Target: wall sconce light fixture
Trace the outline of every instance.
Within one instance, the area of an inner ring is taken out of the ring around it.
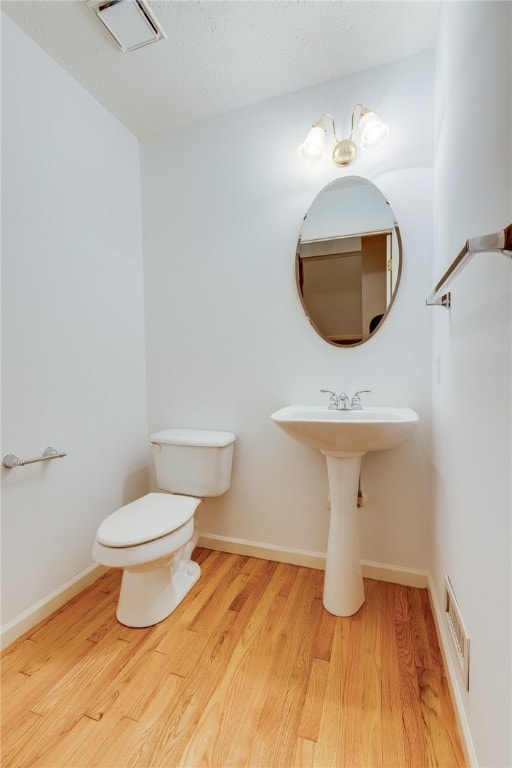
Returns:
[[[359,118],[360,145],[363,150],[377,149],[386,139],[389,132],[388,126],[383,123],[374,111],[358,103],[352,110],[351,131],[348,139],[338,139],[334,118],[330,113],[324,113],[318,121],[314,123],[305,140],[298,149],[299,155],[310,162],[315,163],[320,161],[323,157],[326,132],[324,125],[324,119],[329,117],[332,122],[333,135],[336,142],[332,155],[333,162],[340,168],[352,162],[357,153],[357,147],[353,139],[355,114],[358,109],[360,113]]]

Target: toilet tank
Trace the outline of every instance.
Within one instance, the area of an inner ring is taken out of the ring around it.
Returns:
[[[233,447],[235,436],[232,432],[191,429],[166,429],[150,436],[150,442],[153,447],[157,484],[160,489],[171,492],[199,497],[219,496],[230,488]]]

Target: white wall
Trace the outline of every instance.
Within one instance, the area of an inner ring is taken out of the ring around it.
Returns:
[[[512,765],[511,734],[511,609],[512,605],[511,542],[511,418],[512,264],[502,254],[476,255],[451,287],[453,305],[451,310],[435,309],[434,361],[440,357],[440,384],[433,378],[433,417],[435,489],[434,546],[434,575],[438,598],[442,602],[444,572],[449,574],[471,641],[469,694],[459,685],[479,766],[487,768]],[[468,238],[497,231],[512,221],[511,3],[446,3],[442,11],[437,60],[437,140],[435,174],[435,276],[437,280]]]
[[[370,501],[361,513],[362,555],[364,559],[423,569],[430,565],[429,474],[431,315],[424,302],[431,287],[433,123],[433,55],[426,54],[197,123],[184,129],[141,142],[145,275],[147,372],[150,431],[172,426],[226,429],[236,432],[232,489],[223,497],[203,502],[198,513],[201,532],[325,554],[328,524],[326,471],[322,455],[289,440],[270,420],[271,413],[286,403],[325,403],[320,387],[349,391],[371,387],[366,403],[405,405],[418,409],[422,422],[413,438],[397,450],[363,458],[362,482]],[[404,257],[402,283],[388,321],[366,345],[340,350],[321,339],[309,325],[297,294],[294,271],[295,246],[304,214],[323,185],[340,175],[362,175],[374,181],[388,198],[402,230]],[[373,107],[390,127],[390,137],[381,155],[363,157],[344,172],[328,161],[314,168],[298,158],[297,149],[312,122],[326,110],[334,111],[340,133],[348,133],[351,109],[358,100]]]
[[[2,622],[4,626],[91,565],[91,548],[98,522],[117,507],[147,490],[145,388],[139,160],[138,141],[7,18],[2,14],[2,122],[3,200],[2,223],[3,277],[3,455],[12,452],[24,458],[40,455],[47,445],[69,452],[66,458],[2,472]]]

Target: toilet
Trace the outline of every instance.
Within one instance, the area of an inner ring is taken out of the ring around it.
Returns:
[[[194,527],[194,514],[203,498],[222,495],[230,488],[234,434],[230,432],[190,429],[168,429],[151,435],[150,442],[153,449],[157,484],[164,493],[150,493],[110,514],[99,526],[92,552],[94,560],[102,565],[124,569],[116,616],[122,624],[132,627],[144,627],[153,625],[163,620],[176,608],[200,577],[200,566],[190,559],[198,537]]]

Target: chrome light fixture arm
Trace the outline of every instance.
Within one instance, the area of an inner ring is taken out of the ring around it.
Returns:
[[[357,103],[354,107],[352,112],[351,123],[351,130],[349,138],[351,140],[354,132],[354,122],[356,111],[359,107],[360,111],[360,120],[366,114],[372,111],[360,103]]]
[[[341,167],[351,162],[354,158],[357,152],[356,146],[352,139],[352,136],[354,124],[354,115],[356,107],[355,106],[352,115],[352,128],[349,139],[339,139],[337,135],[334,117],[329,113],[324,113],[316,125],[321,124],[325,117],[330,117],[333,128],[333,133],[336,143],[333,150],[332,157],[333,161],[337,166]]]
[[[333,150],[332,157],[333,161],[338,167],[342,167],[350,163],[356,157],[357,147],[353,139],[356,114],[359,109],[359,127],[361,135],[361,148],[366,149],[375,148],[387,138],[388,128],[379,119],[376,113],[361,103],[357,103],[352,110],[350,138],[338,139],[334,118],[331,113],[324,112],[319,120],[314,123],[305,140],[299,147],[299,155],[311,162],[317,162],[324,158],[324,144],[326,129],[324,125],[325,118],[330,118],[332,122],[333,133],[336,143]]]
[[[355,115],[358,107],[360,111],[360,121],[367,114],[372,111],[365,107],[361,103],[357,103],[352,110],[351,123],[351,131],[348,139],[337,140],[337,141],[332,154],[333,161],[338,167],[342,167],[350,163],[356,157],[357,151],[357,147],[353,139]]]
[[[318,127],[322,128],[325,132],[326,130],[323,123],[325,118],[330,118],[332,124],[333,134],[337,143],[339,140],[336,131],[336,127],[334,118],[332,114],[327,112],[324,112],[319,119],[319,120],[314,123],[312,127]]]

